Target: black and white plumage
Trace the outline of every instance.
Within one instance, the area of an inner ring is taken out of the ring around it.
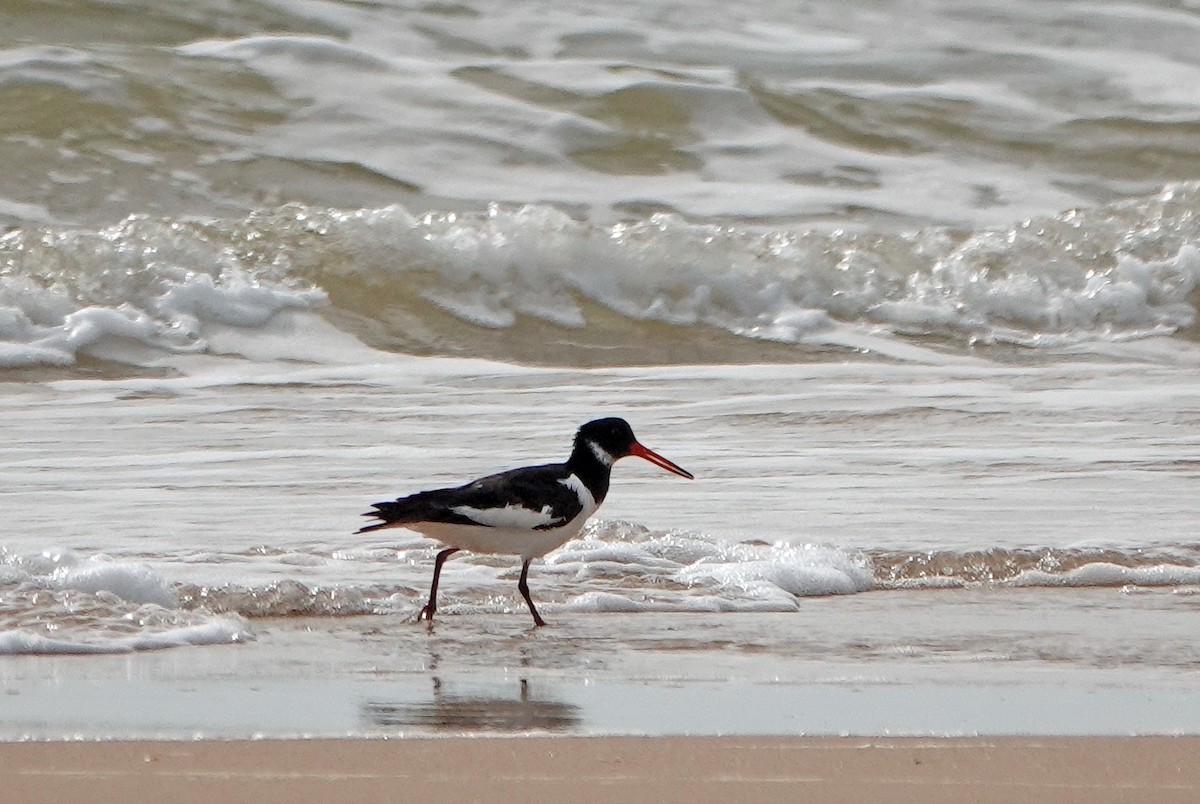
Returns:
[[[426,491],[373,505],[374,510],[363,514],[381,520],[359,529],[358,534],[398,526],[416,531],[447,545],[436,557],[429,601],[417,616],[432,621],[436,608],[436,596],[441,567],[450,555],[460,550],[518,555],[523,561],[518,587],[537,625],[545,625],[529,595],[527,577],[530,561],[547,553],[576,536],[607,495],[613,462],[632,454],[691,480],[693,475],[638,443],[629,424],[619,417],[588,421],[576,434],[571,455],[565,463],[515,469],[487,476],[459,487]]]

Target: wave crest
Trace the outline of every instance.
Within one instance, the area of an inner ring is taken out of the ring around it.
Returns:
[[[1154,197],[1027,221],[1006,230],[958,231],[938,227],[905,234],[808,230],[763,230],[749,226],[696,224],[666,213],[608,226],[580,222],[549,206],[492,207],[485,213],[412,213],[400,207],[346,211],[291,206],[238,219],[199,223],[133,218],[105,230],[19,230],[0,237],[0,364],[69,363],[108,339],[129,340],[170,352],[211,350],[214,327],[263,328],[280,310],[321,308],[334,322],[377,348],[419,354],[452,354],[568,364],[620,361],[690,362],[812,358],[812,349],[863,348],[865,332],[876,344],[903,339],[960,352],[992,343],[1059,348],[1090,341],[1117,341],[1177,333],[1194,338],[1200,270],[1200,183],[1174,186]]]
[[[1038,548],[1020,549],[998,548],[970,551],[941,551],[919,552],[871,551],[869,555],[877,588],[888,589],[953,587],[989,584],[1025,587],[1039,586],[1050,587],[1129,586],[1140,587],[1200,585],[1200,549],[1177,547],[1170,550],[1124,550],[1115,548],[1073,549]]]
[[[183,646],[237,643],[253,639],[253,634],[243,617],[230,613],[217,615],[204,608],[183,609],[175,588],[163,575],[143,565],[95,556],[83,559],[68,551],[48,551],[39,555],[13,555],[0,548],[0,654],[104,654],[163,649]]]

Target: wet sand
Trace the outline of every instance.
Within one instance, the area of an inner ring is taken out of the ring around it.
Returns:
[[[745,615],[646,613],[632,616],[556,613],[550,628],[530,629],[526,614],[447,616],[432,630],[399,616],[280,618],[253,621],[256,639],[243,644],[94,656],[7,656],[0,665],[3,712],[0,741],[173,739],[410,738],[547,734],[566,737],[653,736],[1069,736],[1200,735],[1200,685],[1197,681],[1196,596],[1161,592],[1127,595],[1118,590],[985,590],[863,595],[810,599],[802,613]]]
[[[261,803],[306,801],[349,802],[405,800],[514,802],[519,801],[779,801],[783,795],[809,801],[986,802],[1194,802],[1200,789],[1200,737],[1093,738],[783,738],[723,737],[469,738],[342,740],[28,742],[0,744],[0,785],[9,800],[31,803],[82,800],[109,802],[169,800],[177,803],[248,800]]]

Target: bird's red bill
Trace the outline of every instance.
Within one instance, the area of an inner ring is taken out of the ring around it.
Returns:
[[[635,441],[630,448],[630,454],[639,457],[643,458],[664,469],[688,479],[694,479],[694,476],[671,461],[656,453]]]

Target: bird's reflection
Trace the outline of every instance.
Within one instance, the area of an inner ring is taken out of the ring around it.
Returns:
[[[573,705],[540,697],[532,693],[526,679],[521,680],[515,696],[483,693],[461,694],[446,692],[439,677],[433,679],[432,701],[427,702],[385,701],[366,701],[362,707],[362,718],[372,725],[385,728],[406,727],[423,727],[443,731],[483,731],[504,733],[534,731],[562,732],[573,728],[582,723],[579,708]]]

